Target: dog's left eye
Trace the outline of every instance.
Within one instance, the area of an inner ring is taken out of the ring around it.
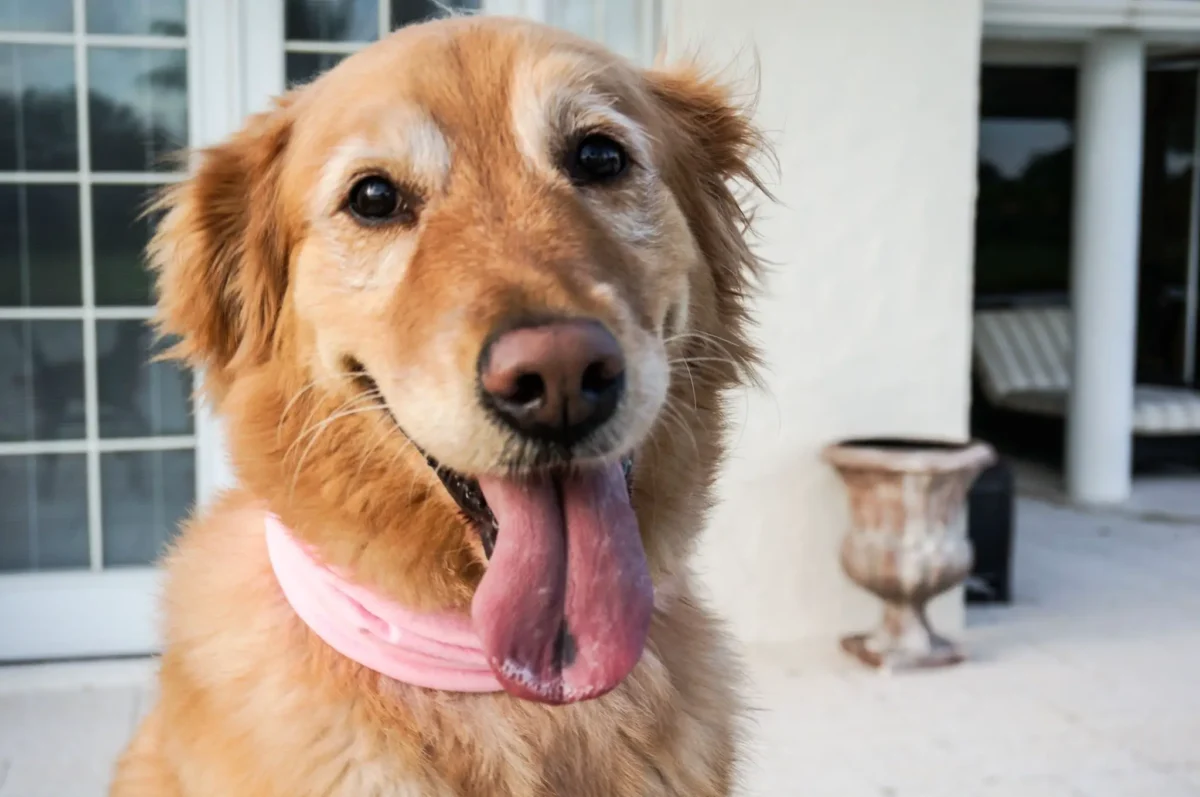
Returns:
[[[576,184],[585,184],[606,182],[618,177],[627,170],[629,162],[628,154],[622,145],[607,135],[593,133],[582,138],[569,157],[565,169]]]
[[[355,217],[365,222],[376,223],[391,220],[410,220],[414,212],[410,203],[399,188],[384,177],[376,176],[369,176],[358,181],[350,190],[347,206]]]

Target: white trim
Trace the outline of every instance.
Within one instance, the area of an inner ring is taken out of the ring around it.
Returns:
[[[237,39],[241,44],[238,56],[243,84],[241,114],[246,115],[267,110],[272,99],[282,94],[286,89],[284,31],[284,0],[240,0],[240,35]],[[240,117],[224,134],[232,133],[241,122]]]
[[[43,440],[0,442],[0,456],[15,456],[71,454],[87,453],[94,451],[99,454],[113,453],[184,450],[198,446],[198,437],[193,435],[123,438],[103,438],[93,441],[84,438],[69,440]]]
[[[0,171],[0,184],[18,184],[22,185],[43,184],[69,184],[87,181],[96,185],[150,185],[167,184],[180,181],[186,176],[178,172],[146,173],[104,172],[93,172],[90,176],[77,171],[48,172],[44,171]]]
[[[287,40],[285,46],[285,53],[332,54],[348,55],[359,51],[369,46],[372,42],[355,41],[351,42],[331,41]]]
[[[282,86],[283,64],[282,51],[263,44],[260,38],[275,31],[282,35],[283,17],[282,0],[192,0],[189,7],[189,28],[197,44],[192,48],[189,70],[195,77],[189,100],[191,145],[195,148],[213,146],[237,130],[248,113],[266,106],[264,99],[252,106],[248,98],[259,81],[279,80]],[[228,461],[222,422],[199,394],[194,406],[194,420],[197,444],[196,491],[197,506],[204,506],[222,489],[235,483]],[[195,386],[199,388],[203,376],[197,372]]]
[[[661,0],[662,8],[660,15],[662,28],[661,33],[663,44],[663,54],[668,62],[676,59],[685,58],[689,55],[687,43],[676,32],[687,29],[684,23],[685,10],[684,5],[684,0]]]
[[[239,98],[239,0],[193,0],[190,5],[188,27],[195,43],[189,54],[189,124],[190,144],[195,149],[212,145],[229,133],[240,121],[243,112]]]
[[[84,320],[88,318],[94,318],[98,320],[147,320],[153,317],[156,310],[152,307],[98,307],[90,309],[78,306],[69,307],[0,307],[0,321]]]
[[[482,0],[480,13],[501,16],[527,16],[527,7],[528,0]]]
[[[74,46],[80,39],[85,46],[96,47],[154,49],[183,49],[187,47],[188,37],[132,35],[23,32],[11,31],[0,31],[0,44],[42,45],[59,46]]]
[[[664,8],[662,0],[640,0],[639,34],[642,66],[652,66],[656,60],[662,37]]]
[[[156,651],[158,647],[157,599],[162,583],[161,572],[152,568],[109,569],[104,572],[70,571],[0,574],[0,657],[0,661],[20,661],[144,654]]]
[[[1200,35],[1200,4],[1189,0],[984,0],[983,19],[985,36],[1003,38],[1028,38],[1082,39],[1102,30],[1119,29],[1140,32],[1158,40],[1196,40]]]
[[[595,38],[600,41],[607,39],[607,4],[606,0],[591,0],[592,6],[592,24]]]
[[[524,16],[539,22],[548,23],[550,19],[549,6],[555,0],[521,0],[521,10],[519,15]]]
[[[73,692],[101,688],[145,688],[151,686],[158,669],[157,661],[149,656],[136,658],[96,659],[78,661],[15,663],[0,667],[0,695],[27,694],[33,692]]]
[[[88,530],[90,566],[93,571],[101,571],[103,564],[103,517],[99,454],[93,444],[99,439],[98,358],[96,327],[93,309],[95,303],[92,195],[90,180],[89,77],[89,57],[87,41],[82,31],[86,29],[86,0],[73,0],[75,33],[74,47],[76,90],[77,138],[79,169],[79,203],[84,384],[86,455],[86,479]]]
[[[390,0],[377,0],[378,24],[378,33],[377,38],[381,39],[392,32],[392,23],[391,4]]]

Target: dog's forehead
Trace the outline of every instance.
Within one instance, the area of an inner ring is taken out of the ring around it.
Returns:
[[[318,112],[309,116],[313,124],[307,139],[319,149],[335,148],[351,140],[383,145],[404,133],[402,120],[419,120],[418,134],[427,135],[431,126],[449,141],[462,145],[507,147],[512,141],[513,128],[536,116],[550,123],[566,97],[580,103],[605,102],[608,96],[628,98],[632,92],[632,70],[606,51],[562,31],[510,20],[456,19],[404,29],[352,57],[312,86],[308,100]]]

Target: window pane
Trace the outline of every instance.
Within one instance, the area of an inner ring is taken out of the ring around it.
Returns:
[[[645,17],[642,12],[642,4],[649,0],[604,0],[602,38],[604,44],[618,53],[630,59],[638,59],[641,55],[641,38]]]
[[[285,38],[289,40],[334,41],[370,41],[379,37],[379,0],[286,0]]]
[[[98,306],[149,306],[153,304],[150,274],[145,266],[145,248],[151,237],[155,219],[140,217],[147,201],[159,190],[159,186],[97,186],[92,187],[93,203],[93,229],[95,260],[95,299]]]
[[[984,67],[981,83],[982,115],[979,134],[978,199],[976,226],[976,294],[996,298],[1024,294],[1064,294],[1068,291],[1073,171],[1075,97],[1075,70],[1071,68]]]
[[[391,24],[393,29],[410,24],[441,16],[445,13],[441,8],[446,7],[459,10],[477,10],[481,7],[479,0],[459,0],[447,2],[440,0],[391,0]]]
[[[108,0],[87,0],[86,10],[87,18],[88,33],[107,34],[182,36],[186,34],[185,0]]]
[[[291,53],[286,54],[285,68],[287,84],[291,87],[311,81],[324,72],[334,67],[346,56],[341,54]]]
[[[81,454],[66,455],[0,456],[0,501],[5,509],[0,514],[0,572],[88,568],[89,550],[87,515],[86,457]]]
[[[588,38],[598,38],[602,33],[596,28],[597,18],[595,7],[596,0],[555,0],[547,6],[547,21],[551,24]]]
[[[190,396],[192,388],[190,373],[171,362],[151,362],[152,357],[163,347],[155,345],[154,332],[145,322],[139,320],[97,321],[97,369],[100,436],[105,438],[192,434],[192,422]]]
[[[0,44],[0,171],[28,170],[71,171],[78,169],[76,96],[73,49],[66,46],[53,46]]]
[[[12,31],[51,32],[70,33],[73,29],[73,0],[0,0],[0,30]]]
[[[90,148],[93,169],[99,171],[149,171],[178,169],[169,159],[187,145],[187,78],[186,51],[178,50],[92,48],[89,54],[89,79],[91,83],[89,102]]]
[[[75,185],[31,185],[9,184],[0,186],[0,307],[77,306],[81,303],[79,201],[79,188]]]
[[[1137,380],[1142,383],[1186,386],[1188,315],[1188,279],[1190,227],[1196,211],[1191,202],[1197,90],[1195,70],[1149,70],[1146,79],[1140,247],[1141,253],[1138,286]]]
[[[81,321],[0,321],[0,441],[79,439],[85,437],[84,377]]]
[[[176,533],[179,525],[186,517],[195,498],[195,454],[193,450],[126,452],[101,455],[102,514],[104,531],[103,560],[104,567],[125,566],[145,566],[153,563]]]

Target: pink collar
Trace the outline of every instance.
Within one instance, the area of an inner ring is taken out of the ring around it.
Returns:
[[[420,687],[445,691],[478,693],[503,690],[493,673],[467,616],[454,614],[418,614],[351,582],[318,561],[273,514],[266,515],[265,526],[269,558],[282,592],[297,615],[325,642],[347,658],[395,680]]]

